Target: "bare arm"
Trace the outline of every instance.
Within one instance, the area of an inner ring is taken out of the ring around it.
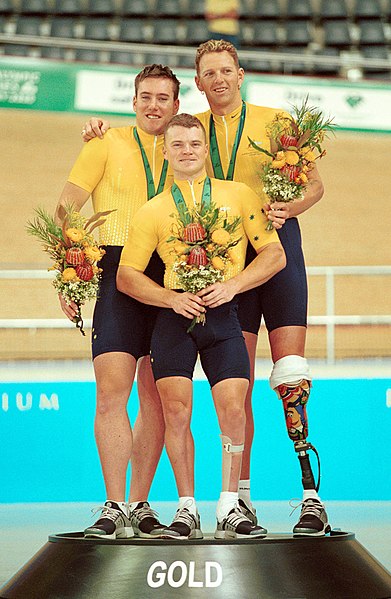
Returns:
[[[204,300],[207,307],[213,308],[228,302],[237,294],[248,290],[258,286],[266,282],[286,266],[286,262],[285,253],[281,244],[272,242],[258,250],[256,258],[239,274],[225,282],[221,283],[216,283],[204,289],[197,294]]]
[[[268,215],[268,219],[272,222],[276,229],[280,229],[288,218],[295,217],[301,214],[310,208],[321,199],[324,193],[324,187],[316,166],[308,173],[309,181],[303,200],[296,200],[288,203],[276,202],[270,205],[271,210]],[[269,209],[267,205],[265,209]]]
[[[60,225],[63,223],[66,213],[64,207],[71,204],[73,205],[76,211],[78,211],[82,208],[89,198],[90,194],[89,192],[69,182],[66,182],[57,204],[55,212],[55,217],[56,223]]]
[[[117,286],[118,290],[132,297],[145,304],[172,309],[177,313],[189,318],[196,316],[205,311],[203,300],[197,296],[187,292],[181,293],[168,289],[162,287],[153,281],[143,273],[129,266],[120,266],[117,273]]]

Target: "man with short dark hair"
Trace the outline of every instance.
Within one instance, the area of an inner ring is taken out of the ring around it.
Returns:
[[[139,208],[173,181],[162,153],[164,128],[179,108],[179,81],[168,67],[155,64],[144,68],[136,77],[133,107],[136,114],[136,125],[111,130],[102,140],[97,139],[84,146],[72,169],[57,206],[57,218],[60,223],[64,217],[64,205],[72,203],[77,211],[83,206],[91,195],[95,211],[115,210],[100,228],[100,242],[105,247],[106,253],[100,264],[103,270],[99,293],[94,312],[92,332],[92,351],[97,390],[97,402],[95,422],[95,434],[106,490],[107,499],[97,522],[85,530],[85,536],[107,539],[130,536],[151,537],[151,532],[162,527],[147,501],[150,487],[162,450],[164,439],[164,425],[161,404],[152,376],[149,359],[150,340],[157,309],[138,302],[119,292],[116,287],[116,273],[122,249],[127,239],[128,228]],[[137,365],[140,408],[134,431],[134,448],[131,428],[127,412],[127,405],[136,371]],[[148,275],[157,282],[162,281],[163,265],[155,254],[148,267]],[[130,510],[125,498],[126,486],[126,474],[130,457],[132,461],[132,474],[130,496]],[[68,306],[61,297],[63,311],[72,320],[77,312],[77,306],[72,303]]]

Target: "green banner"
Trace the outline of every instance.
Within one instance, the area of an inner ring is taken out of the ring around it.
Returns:
[[[134,115],[132,104],[134,92],[134,80],[138,70],[114,65],[71,64],[60,62],[51,62],[39,59],[0,57],[0,108],[19,108],[41,110],[82,112],[89,114],[103,114]],[[242,90],[243,98],[251,103],[291,110],[293,105],[299,105],[308,95],[309,104],[319,107],[325,114],[332,115],[336,123],[344,129],[391,132],[391,111],[385,111],[383,107],[391,105],[391,85],[383,83],[351,82],[335,79],[261,75],[247,75]],[[197,90],[191,70],[176,70],[181,81],[180,96],[180,112],[197,113],[208,109],[206,98]]]

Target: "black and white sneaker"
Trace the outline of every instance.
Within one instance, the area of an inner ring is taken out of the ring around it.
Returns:
[[[221,522],[217,521],[217,527],[214,536],[217,539],[264,538],[267,534],[267,530],[259,525],[254,525],[248,517],[244,515],[243,511],[238,507],[231,510],[226,517]]]
[[[148,502],[139,502],[130,515],[130,520],[135,536],[143,538],[157,538],[155,537],[167,527],[159,522],[157,513],[151,508]]]
[[[293,534],[297,536],[323,536],[332,530],[328,522],[328,518],[323,503],[319,500],[315,498],[309,498],[299,503],[294,509],[302,505],[300,517],[298,522],[293,529]]]
[[[130,538],[134,536],[133,529],[129,518],[124,513],[116,502],[106,501],[104,506],[97,508],[94,513],[102,509],[101,517],[92,526],[84,529],[84,538],[99,538],[103,539]]]
[[[258,521],[255,507],[251,506],[251,508],[245,503],[243,499],[239,498],[238,503],[240,509],[243,513],[252,523],[255,527],[257,525]]]
[[[164,528],[161,532],[154,535],[160,538],[184,540],[191,539],[201,539],[204,537],[200,527],[200,519],[198,511],[196,517],[186,508],[178,509],[170,526]]]

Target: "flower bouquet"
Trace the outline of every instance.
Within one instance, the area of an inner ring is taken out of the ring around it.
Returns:
[[[74,320],[81,333],[85,335],[81,313],[81,305],[87,300],[97,298],[101,270],[96,264],[106,252],[98,246],[92,234],[93,230],[105,222],[105,218],[111,211],[97,213],[88,220],[70,206],[66,206],[65,210],[66,214],[62,227],[57,225],[53,217],[43,208],[36,208],[36,217],[27,223],[27,232],[42,242],[44,251],[48,253],[53,261],[53,265],[47,270],[52,270],[57,273],[52,283],[54,287],[69,305],[72,301],[77,304],[79,312]]]
[[[271,161],[263,166],[262,178],[264,191],[269,197],[271,201],[289,202],[302,199],[308,183],[308,173],[314,168],[315,160],[324,156],[326,152],[321,146],[328,132],[332,132],[335,126],[331,119],[325,119],[320,111],[313,107],[308,107],[306,98],[300,108],[293,106],[294,116],[287,116],[283,113],[277,113],[274,118],[266,127],[267,135],[270,140],[270,151],[260,147],[249,138],[250,143],[254,148],[270,157]],[[265,229],[270,230],[274,227],[270,221]]]
[[[227,214],[227,208],[216,207],[211,200],[208,205],[202,203],[200,210],[182,210],[176,215],[178,222],[173,228],[173,235],[166,241],[172,244],[172,251],[176,257],[174,263],[173,270],[177,273],[178,280],[184,290],[196,294],[201,290],[214,283],[223,280],[224,272],[228,263],[236,263],[236,257],[233,249],[239,242],[241,238],[233,237],[241,221],[241,217],[229,218]],[[197,323],[204,325],[206,321],[206,317],[204,313],[193,319],[187,332],[191,332]]]

